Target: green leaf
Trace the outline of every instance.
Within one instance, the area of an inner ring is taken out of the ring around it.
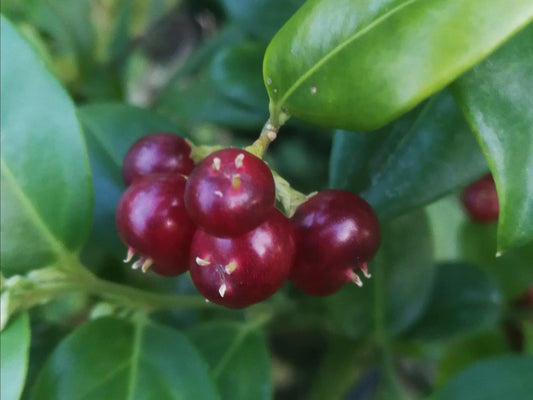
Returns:
[[[341,331],[353,337],[368,335],[374,330],[377,318],[384,320],[385,328],[390,334],[398,334],[406,330],[421,314],[429,297],[433,282],[434,271],[432,259],[432,246],[428,220],[424,212],[419,211],[399,218],[382,225],[382,244],[375,258],[369,265],[369,271],[372,275],[371,279],[365,280],[362,288],[351,285],[347,285],[339,292],[322,300],[328,316]]]
[[[59,261],[66,265],[72,253],[77,253],[85,241],[89,231],[92,205],[92,192],[88,159],[73,104],[64,90],[35,54],[29,44],[25,42],[8,21],[2,17],[1,74],[1,186],[1,207],[2,219],[1,232],[2,272],[8,275],[21,273]]]
[[[249,0],[245,2],[241,0],[220,0],[223,6],[228,18],[242,29],[254,36],[266,40],[270,40],[281,27],[292,15],[305,0]]]
[[[445,86],[486,56],[533,18],[533,3],[529,0],[430,0],[386,0],[377,2],[372,0],[308,0],[275,36],[266,51],[263,74],[271,102],[272,121],[277,124],[282,113],[289,114],[314,123],[350,130],[371,130],[379,128],[412,108],[421,101]]]
[[[189,336],[209,365],[214,379],[220,392],[222,400],[245,400],[250,399],[267,400],[272,398],[272,384],[270,360],[265,338],[261,331],[252,325],[234,322],[214,322],[195,326]]]
[[[525,356],[506,356],[475,364],[463,371],[453,378],[446,387],[435,396],[435,400],[500,400],[504,398],[516,400],[525,400],[530,399],[533,392],[533,381],[531,378],[531,371],[533,371],[533,358]]]
[[[220,399],[208,374],[207,366],[185,336],[172,329],[146,321],[140,320],[134,323],[111,318],[102,318],[90,322],[76,330],[60,343],[42,369],[33,389],[32,398],[36,400],[109,399],[146,399],[177,400],[193,398],[204,399]]]
[[[533,244],[529,244],[521,247],[511,249],[499,257],[495,257],[496,245],[497,228],[496,224],[486,225],[480,225],[466,220],[460,227],[457,239],[460,246],[462,258],[481,267],[495,279],[496,279],[503,293],[508,300],[512,300],[526,291],[533,281]]]
[[[503,252],[511,248],[533,241],[533,101],[531,94],[533,86],[533,23],[526,28],[495,53],[462,77],[453,85],[454,93],[476,136],[486,157],[496,183],[500,207],[498,239],[498,251]]]
[[[387,127],[372,133],[337,132],[334,139],[330,164],[330,185],[336,188],[348,190],[356,193],[361,192],[363,197],[372,205],[381,218],[390,218],[429,203],[458,187],[464,186],[485,173],[487,169],[486,163],[474,138],[449,92],[444,91]]]
[[[456,374],[470,365],[475,362],[492,357],[504,355],[510,351],[506,337],[501,329],[495,330],[472,336],[450,343],[438,363],[437,370],[437,382],[444,383]]]
[[[0,336],[1,342],[1,376],[0,397],[4,400],[15,400],[19,399],[24,385],[28,365],[28,361],[30,340],[30,328],[28,314],[26,313],[20,315],[7,326],[2,332]]]
[[[429,340],[442,339],[479,332],[494,326],[498,321],[501,314],[502,296],[496,283],[481,269],[465,263],[439,265],[435,278],[435,282],[429,302],[422,316],[410,330],[410,335],[417,338]]]
[[[133,143],[147,134],[157,132],[166,132],[179,133],[173,124],[164,118],[147,110],[125,105],[108,103],[109,104],[91,104],[79,108],[78,115],[82,123],[89,153],[95,192],[95,203],[93,223],[90,240],[102,247],[118,258],[124,257],[125,247],[119,239],[115,226],[115,211],[119,198],[125,190],[122,175],[122,165],[124,156]]]
[[[268,106],[268,97],[265,91],[261,77],[262,63],[265,47],[262,43],[254,42],[243,42],[234,46],[226,48],[219,52],[215,57],[210,66],[210,74],[216,89],[233,101],[244,104],[253,109],[262,110],[267,110]]]

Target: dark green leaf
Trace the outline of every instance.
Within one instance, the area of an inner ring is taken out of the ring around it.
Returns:
[[[233,22],[252,35],[269,41],[272,37],[292,15],[305,0],[250,0],[246,1],[238,0],[221,0],[229,19]]]
[[[478,140],[485,155],[496,182],[500,207],[498,239],[498,251],[502,252],[514,247],[533,241],[533,95],[533,23],[518,34],[499,50],[459,79],[453,86],[458,102],[466,116]]]
[[[73,104],[63,89],[9,22],[2,17],[1,74],[1,158],[1,210],[2,216],[1,233],[2,270],[4,274],[20,273],[56,262],[67,262],[71,254],[77,252],[85,241],[89,230],[92,204],[92,192],[88,159]]]
[[[497,228],[496,224],[488,225],[481,225],[466,221],[460,227],[457,239],[460,245],[461,253],[464,260],[468,261],[480,266],[496,279],[503,293],[507,299],[513,299],[522,294],[533,282],[533,244],[511,249],[499,257],[496,257],[496,234]]]
[[[24,386],[25,379],[28,366],[28,361],[30,338],[30,330],[28,314],[25,312],[9,323],[0,336],[1,342],[1,376],[0,397],[4,400],[18,400]]]
[[[34,386],[32,398],[36,400],[109,399],[117,400],[126,399],[156,399],[160,400],[203,399],[220,399],[208,374],[207,366],[187,338],[177,331],[163,326],[140,320],[134,323],[110,318],[102,318],[88,323],[75,331],[57,347],[43,368]]]
[[[438,267],[434,285],[429,302],[422,316],[410,330],[412,336],[423,339],[442,339],[482,331],[494,326],[498,321],[501,312],[502,296],[495,282],[482,270],[469,264],[458,263],[454,264],[445,264]]]
[[[278,122],[281,113],[287,113],[311,122],[351,130],[373,130],[385,125],[452,81],[462,73],[477,63],[533,18],[533,3],[529,0],[430,0],[386,0],[377,2],[372,0],[311,0],[306,2],[275,36],[266,51],[263,74],[271,102],[271,112],[274,123]]]
[[[376,318],[384,318],[385,327],[390,334],[397,334],[407,329],[419,316],[427,302],[433,282],[434,271],[432,259],[432,250],[431,235],[426,214],[419,211],[396,219],[386,224],[382,224],[382,244],[374,260],[369,264],[369,270],[372,274],[372,278],[364,281],[362,289],[353,285],[348,285],[339,292],[323,300],[329,316],[335,325],[348,334],[355,337],[369,334],[375,329]]]
[[[167,120],[147,110],[120,104],[92,104],[79,108],[78,113],[84,129],[93,174],[93,183],[95,190],[95,206],[91,240],[111,253],[118,257],[123,257],[126,251],[118,236],[115,226],[115,210],[119,199],[125,189],[122,176],[122,161],[128,149],[136,140],[150,133],[159,132],[167,132],[178,133],[174,125]]]
[[[363,197],[374,207],[381,218],[391,218],[428,203],[458,187],[464,186],[487,171],[487,165],[475,140],[450,94],[444,91],[387,127],[372,133],[363,133],[339,132],[335,135],[331,159],[330,186],[355,192],[362,192]]]
[[[464,338],[461,340],[450,343],[447,347],[438,363],[437,372],[437,382],[444,383],[460,371],[475,362],[492,357],[504,355],[510,351],[506,337],[501,329],[495,330]]]
[[[265,91],[261,77],[262,62],[265,49],[263,44],[255,42],[244,42],[231,47],[226,48],[217,54],[210,66],[210,75],[217,90],[233,101],[246,105],[253,109],[262,110],[266,111],[268,108],[268,97]]]
[[[272,398],[272,385],[270,360],[264,334],[252,325],[233,322],[214,322],[194,327],[189,336],[209,365],[214,379],[219,389],[222,400],[246,400],[250,399],[267,400]]]
[[[506,356],[475,364],[460,373],[451,380],[448,385],[435,396],[435,400],[500,400],[504,398],[516,400],[529,400],[533,391],[533,381],[531,378],[531,371],[533,371],[533,358],[524,356]]]

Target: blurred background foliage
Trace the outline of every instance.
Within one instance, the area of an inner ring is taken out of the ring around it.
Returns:
[[[533,352],[533,244],[513,249],[496,259],[496,225],[478,226],[467,220],[458,202],[459,192],[467,183],[488,171],[485,161],[449,93],[444,91],[372,136],[317,127],[293,118],[283,128],[281,138],[272,145],[265,160],[297,189],[307,193],[331,186],[363,193],[383,220],[383,246],[370,269],[374,275],[362,288],[347,287],[329,298],[309,298],[288,285],[270,301],[277,314],[265,334],[246,325],[263,312],[260,305],[245,311],[177,309],[154,314],[156,322],[181,329],[216,372],[215,381],[223,399],[239,398],[316,399],[426,398],[437,391],[439,399],[469,399],[468,388],[486,394],[499,392],[484,382],[503,381],[510,371],[532,382],[524,371],[531,367],[531,359],[518,357]],[[90,238],[81,255],[86,266],[107,280],[164,293],[196,294],[188,276],[170,279],[133,272],[119,264],[126,251],[114,229],[114,208],[124,188],[120,174],[120,163],[129,146],[138,138],[152,131],[173,131],[199,144],[245,146],[256,138],[268,116],[268,97],[261,79],[264,50],[275,33],[302,4],[302,0],[76,0],[2,0],[2,13],[9,18],[74,99],[88,150],[94,188],[95,206]],[[81,295],[70,295],[31,310],[31,338],[29,370],[23,398],[30,398],[33,384],[42,385],[48,371],[40,372],[48,356],[65,357],[52,351],[73,328],[94,315],[117,315],[112,306]],[[220,369],[220,348],[237,348],[238,357],[230,354],[225,362],[244,375],[230,376]],[[247,387],[235,398],[230,382]],[[383,156],[394,153],[396,158],[383,169]],[[131,329],[113,320],[110,324],[129,333]],[[428,144],[422,140],[429,135],[440,138]],[[430,167],[437,156],[441,169]],[[67,345],[77,348],[76,336]],[[517,396],[532,392],[526,386]],[[164,329],[154,325],[149,332]]]

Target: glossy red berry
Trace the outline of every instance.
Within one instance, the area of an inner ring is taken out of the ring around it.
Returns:
[[[356,273],[359,269],[367,276],[366,264],[374,255],[380,246],[380,233],[379,222],[372,208],[361,197],[345,191],[337,190],[327,190],[318,193],[299,206],[291,220],[296,229],[297,251],[294,265],[290,278],[294,285],[310,295],[321,296],[329,295],[339,290],[345,283],[350,281],[362,285],[361,281]]]
[[[143,270],[153,264],[151,269],[162,275],[169,276],[181,274],[188,269],[188,264],[190,245],[196,227],[186,212],[183,196],[186,182],[186,178],[180,175],[161,175],[144,178],[131,185],[122,196],[117,207],[116,218],[116,225],[122,241],[127,245],[131,252],[137,253],[140,259],[133,267],[143,265]]]
[[[490,223],[498,220],[499,212],[499,203],[495,183],[491,174],[488,174],[473,183],[464,190],[461,200],[466,211],[472,220],[481,223]]]
[[[186,207],[193,220],[206,232],[217,237],[235,237],[243,234],[253,229],[263,222],[273,209],[275,200],[275,188],[273,176],[267,165],[259,158],[243,150],[234,148],[228,148],[215,152],[207,157],[193,170],[188,179],[185,194]]]
[[[191,279],[199,291],[210,301],[232,308],[241,308],[264,300],[276,292],[287,279],[294,259],[295,247],[292,227],[288,219],[277,210],[273,209],[265,221],[253,230],[239,237],[233,238],[217,238],[200,229],[196,230],[191,247],[190,266]]]
[[[122,170],[124,182],[128,185],[139,179],[149,175],[166,173],[171,174],[181,174],[188,175],[194,167],[194,163],[191,157],[191,149],[188,143],[182,137],[169,133],[154,133],[143,137],[133,144],[125,156]]]

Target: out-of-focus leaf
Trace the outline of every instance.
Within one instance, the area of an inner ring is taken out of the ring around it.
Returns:
[[[531,379],[531,371],[533,371],[533,357],[521,356],[506,356],[478,363],[471,366],[457,375],[435,396],[435,400],[500,400],[504,398],[516,400],[529,400],[533,391],[533,379]]]
[[[91,241],[101,246],[119,259],[123,257],[126,250],[118,236],[115,225],[115,211],[119,198],[125,190],[122,175],[122,162],[127,151],[135,141],[150,133],[159,132],[167,132],[178,133],[176,128],[171,122],[150,111],[131,106],[111,103],[107,104],[91,104],[79,108],[78,114],[83,126],[89,153],[95,191],[95,203],[93,223],[91,234]]]
[[[265,337],[258,329],[242,323],[230,322],[214,322],[195,326],[190,332],[189,336],[209,365],[213,378],[217,385],[223,400],[246,400],[250,399],[267,400],[272,398],[272,385],[270,360]]]
[[[424,212],[419,211],[401,217],[382,225],[382,244],[374,260],[370,263],[369,268],[372,278],[364,281],[363,288],[347,285],[337,293],[320,301],[327,311],[327,317],[343,332],[353,337],[368,335],[374,330],[377,314],[384,315],[386,329],[391,336],[405,331],[421,314],[429,297],[433,282],[434,270],[433,265],[431,235],[427,218]]]
[[[337,188],[347,190],[357,193],[362,191],[362,196],[373,206],[380,217],[385,219],[396,216],[431,202],[456,188],[464,186],[485,173],[487,168],[484,158],[464,119],[450,94],[446,90],[431,99],[426,103],[387,127],[375,132],[367,133],[337,132],[335,136],[330,163],[330,186]]]
[[[473,363],[488,358],[503,355],[509,352],[509,346],[505,337],[501,330],[494,330],[458,340],[450,343],[447,347],[438,363],[437,370],[437,384],[441,385],[447,382],[453,376]]]
[[[2,217],[1,232],[2,272],[6,275],[21,273],[57,262],[68,268],[72,256],[77,253],[86,240],[90,225],[92,202],[92,191],[88,158],[73,104],[64,90],[10,23],[2,17],[1,52],[1,187],[1,211]]]
[[[270,40],[274,35],[293,14],[303,4],[304,0],[250,0],[246,1],[238,0],[220,0],[224,8],[228,18],[244,30],[254,36],[266,40]]]
[[[533,3],[529,0],[430,0],[360,0],[311,0],[306,2],[275,36],[266,51],[263,74],[270,99],[273,124],[279,123],[282,114],[289,114],[314,123],[350,130],[374,130],[395,119],[429,96],[442,88],[480,61],[533,18]]]
[[[134,323],[111,318],[102,318],[90,322],[76,330],[60,343],[44,366],[36,382],[32,392],[32,400],[71,400],[75,398],[92,399],[146,399],[177,400],[193,398],[204,399],[216,399],[220,398],[209,376],[207,366],[196,350],[185,336],[175,330],[146,321],[140,320]]]
[[[1,376],[0,397],[4,400],[15,400],[19,399],[24,385],[28,364],[30,337],[30,330],[28,314],[26,313],[20,315],[7,326],[2,332],[0,336],[1,344]]]
[[[438,267],[430,300],[422,316],[410,330],[410,336],[422,339],[443,339],[482,331],[492,327],[496,324],[501,314],[502,296],[496,283],[481,269],[468,264],[457,263],[455,264],[443,264]]]
[[[505,297],[510,300],[522,294],[533,282],[533,244],[529,244],[521,247],[511,249],[499,257],[495,256],[496,248],[496,244],[497,228],[496,224],[486,225],[480,225],[466,220],[461,226],[458,235],[462,258],[483,268],[496,279]]]
[[[263,44],[256,42],[244,42],[231,47],[227,48],[218,53],[210,65],[210,74],[213,82],[218,91],[233,101],[246,105],[254,109],[267,111],[268,107],[268,97],[265,91],[261,77],[262,62],[265,49]]]
[[[533,72],[533,22],[508,42],[499,50],[459,79],[453,86],[454,92],[477,138],[486,157],[496,183],[500,208],[498,239],[498,251],[503,252],[513,247],[520,246],[533,241]]]

